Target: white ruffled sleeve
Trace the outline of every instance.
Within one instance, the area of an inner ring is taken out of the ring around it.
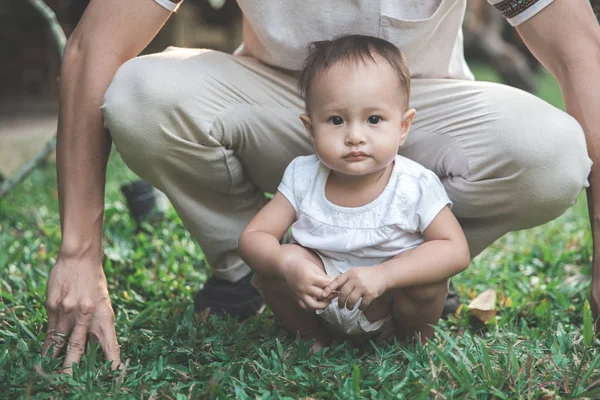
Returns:
[[[447,195],[445,190],[441,182],[434,172],[427,170],[422,173],[419,184],[420,188],[420,198],[417,206],[418,226],[419,231],[424,232],[433,220],[445,206],[452,206],[452,202]]]
[[[296,211],[298,211],[299,202],[297,198],[297,190],[295,190],[295,167],[298,159],[296,158],[288,165],[285,171],[281,182],[278,187],[278,191],[283,194],[286,198],[291,204]]]

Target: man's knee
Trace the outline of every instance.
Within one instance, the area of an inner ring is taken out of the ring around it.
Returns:
[[[529,148],[524,145],[512,152],[512,156],[519,167],[514,193],[515,197],[515,204],[521,206],[517,212],[530,219],[531,226],[546,222],[559,216],[569,207],[573,205],[578,195],[587,184],[587,179],[591,166],[591,162],[587,154],[585,139],[582,129],[576,120],[566,114],[561,113],[552,118],[552,125],[545,124],[546,128],[536,142],[528,144]]]
[[[169,67],[164,66],[169,63],[155,60],[151,57],[140,57],[131,60],[122,65],[117,71],[105,94],[102,109],[105,128],[109,130],[117,147],[122,142],[132,141],[138,145],[140,141],[149,141],[148,135],[155,133],[177,106],[178,99],[186,95],[179,91],[169,73]]]
[[[202,81],[195,81],[193,85],[178,75],[182,66],[176,60],[168,58],[163,53],[133,59],[121,66],[115,75],[104,97],[102,108],[104,119],[104,127],[109,131],[116,148],[130,168],[143,177],[146,169],[151,166],[158,168],[163,164],[172,162],[167,157],[173,152],[190,153],[190,146],[196,149],[198,145],[219,146],[217,140],[210,136],[210,122],[215,111],[207,109],[206,103],[195,101],[190,102],[191,91],[202,90]],[[198,65],[207,70],[215,69],[215,65],[220,61],[219,55],[204,58]]]

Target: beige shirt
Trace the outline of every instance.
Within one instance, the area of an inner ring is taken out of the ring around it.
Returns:
[[[291,70],[298,70],[307,54],[307,46],[311,41],[331,39],[342,34],[363,34],[383,38],[398,46],[404,52],[413,78],[437,78],[474,79],[464,59],[462,26],[467,0],[305,0],[301,1],[283,0],[237,0],[244,15],[243,32],[244,42],[235,53],[245,55],[250,55],[270,65]],[[513,26],[525,21],[550,4],[553,0],[487,0],[498,8],[518,10],[508,20]],[[154,0],[167,8],[176,10],[178,0]]]

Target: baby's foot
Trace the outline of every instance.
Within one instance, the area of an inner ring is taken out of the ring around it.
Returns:
[[[313,354],[329,346],[329,343],[324,342],[326,341],[315,340],[314,344],[312,345],[310,350],[311,354]]]
[[[385,318],[392,313],[392,302],[385,302],[380,299],[374,299],[367,308],[364,312],[366,318],[371,322],[375,322]]]
[[[326,333],[322,333],[320,334],[315,336],[314,339],[315,340],[310,350],[311,353],[315,353],[327,347],[331,344],[332,340],[332,338],[330,334]]]

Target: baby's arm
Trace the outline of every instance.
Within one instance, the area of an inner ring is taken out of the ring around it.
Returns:
[[[278,191],[270,202],[264,206],[250,222],[241,234],[239,241],[239,250],[241,258],[248,264],[253,271],[265,277],[277,279],[284,279],[282,268],[285,255],[280,244],[280,240],[296,218],[296,213],[290,202]]]
[[[273,199],[255,216],[241,234],[239,242],[239,249],[241,257],[260,278],[284,281],[290,293],[299,305],[305,309],[322,309],[329,304],[330,298],[320,298],[322,290],[331,280],[320,266],[315,263],[311,256],[306,256],[307,250],[298,245],[280,245],[280,240],[294,220],[296,216],[295,210],[289,201],[278,191]],[[269,304],[272,308],[274,304]]]
[[[432,221],[423,233],[425,242],[416,248],[405,252],[385,262],[375,266],[356,267],[338,276],[323,289],[322,296],[327,298],[335,290],[340,289],[340,294],[338,298],[339,306],[352,309],[359,298],[362,298],[360,309],[366,309],[373,299],[377,298],[389,290],[425,285],[434,284],[445,280],[467,268],[470,262],[470,256],[467,242],[461,227],[449,208],[445,206]]]
[[[401,254],[379,265],[382,272],[386,274],[387,289],[408,287],[431,284],[442,281],[451,277],[466,269],[470,263],[470,251],[463,230],[455,217],[448,207],[444,207],[432,221],[423,233],[425,242],[410,251]]]

